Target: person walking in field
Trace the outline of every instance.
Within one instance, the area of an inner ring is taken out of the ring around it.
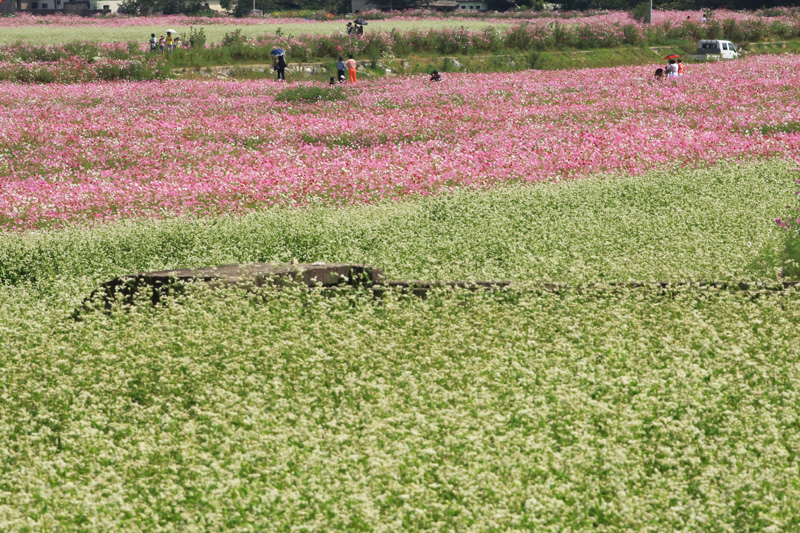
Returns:
[[[356,73],[357,63],[350,54],[348,59],[345,63],[345,65],[348,69],[349,73],[349,79],[350,83],[357,83],[357,78]]]
[[[165,49],[166,44],[164,36],[160,36],[159,39],[158,43],[159,49],[162,53]]]
[[[151,38],[149,39],[149,43],[150,51],[156,51],[158,48],[158,41],[154,33],[151,33]]]
[[[172,36],[171,32],[167,31],[166,38],[165,42],[167,51],[172,51],[174,47],[174,40]]]
[[[277,78],[278,81],[282,80],[285,81],[285,69],[287,64],[285,58],[286,57],[282,54],[278,56],[276,64]]]

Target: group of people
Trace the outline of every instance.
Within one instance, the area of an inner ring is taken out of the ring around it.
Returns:
[[[150,51],[172,51],[184,45],[184,44],[178,35],[173,37],[172,32],[168,31],[166,33],[166,37],[162,35],[157,40],[154,33],[151,33],[151,37],[149,40]]]
[[[330,84],[335,84],[338,80],[338,83],[343,83],[347,80],[345,78],[346,70],[349,77],[349,83],[357,83],[357,74],[356,72],[357,64],[352,55],[349,55],[347,62],[340,56],[337,63],[337,78],[335,79],[331,76]]]
[[[663,80],[664,78],[673,79],[679,78],[685,74],[685,69],[681,60],[681,59],[668,59],[668,63],[665,67],[656,69],[654,75],[654,79],[659,80]]]
[[[346,31],[348,35],[363,35],[364,31],[363,25],[358,23],[348,22],[346,25]]]
[[[329,84],[334,85],[344,83],[346,82],[345,73],[346,69],[348,71],[350,83],[357,83],[357,76],[356,71],[357,65],[351,54],[348,60],[344,61],[343,57],[339,57],[339,60],[337,64],[338,78],[330,77]],[[430,82],[437,82],[442,81],[442,76],[437,70],[433,70],[430,76]]]

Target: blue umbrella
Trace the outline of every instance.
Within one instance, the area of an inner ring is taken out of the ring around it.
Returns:
[[[278,57],[276,56],[281,56],[285,54],[285,51],[282,49],[274,49],[269,53],[273,56]]]

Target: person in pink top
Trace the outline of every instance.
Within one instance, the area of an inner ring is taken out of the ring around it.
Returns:
[[[349,81],[352,83],[357,83],[356,70],[357,65],[351,54],[346,62],[345,61],[345,65],[348,69],[349,73]]]

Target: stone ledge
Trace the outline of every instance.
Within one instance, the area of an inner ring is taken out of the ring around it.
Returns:
[[[149,298],[155,304],[167,295],[181,292],[186,284],[200,282],[216,287],[243,285],[254,287],[267,286],[285,286],[293,284],[300,284],[309,287],[370,286],[383,282],[383,273],[381,269],[359,264],[291,263],[287,264],[275,263],[254,263],[250,264],[233,264],[193,269],[181,269],[157,271],[121,276],[103,284],[100,288],[92,292],[87,300],[91,301],[101,296],[108,308],[118,298],[127,303],[132,303],[135,293],[149,292]]]

